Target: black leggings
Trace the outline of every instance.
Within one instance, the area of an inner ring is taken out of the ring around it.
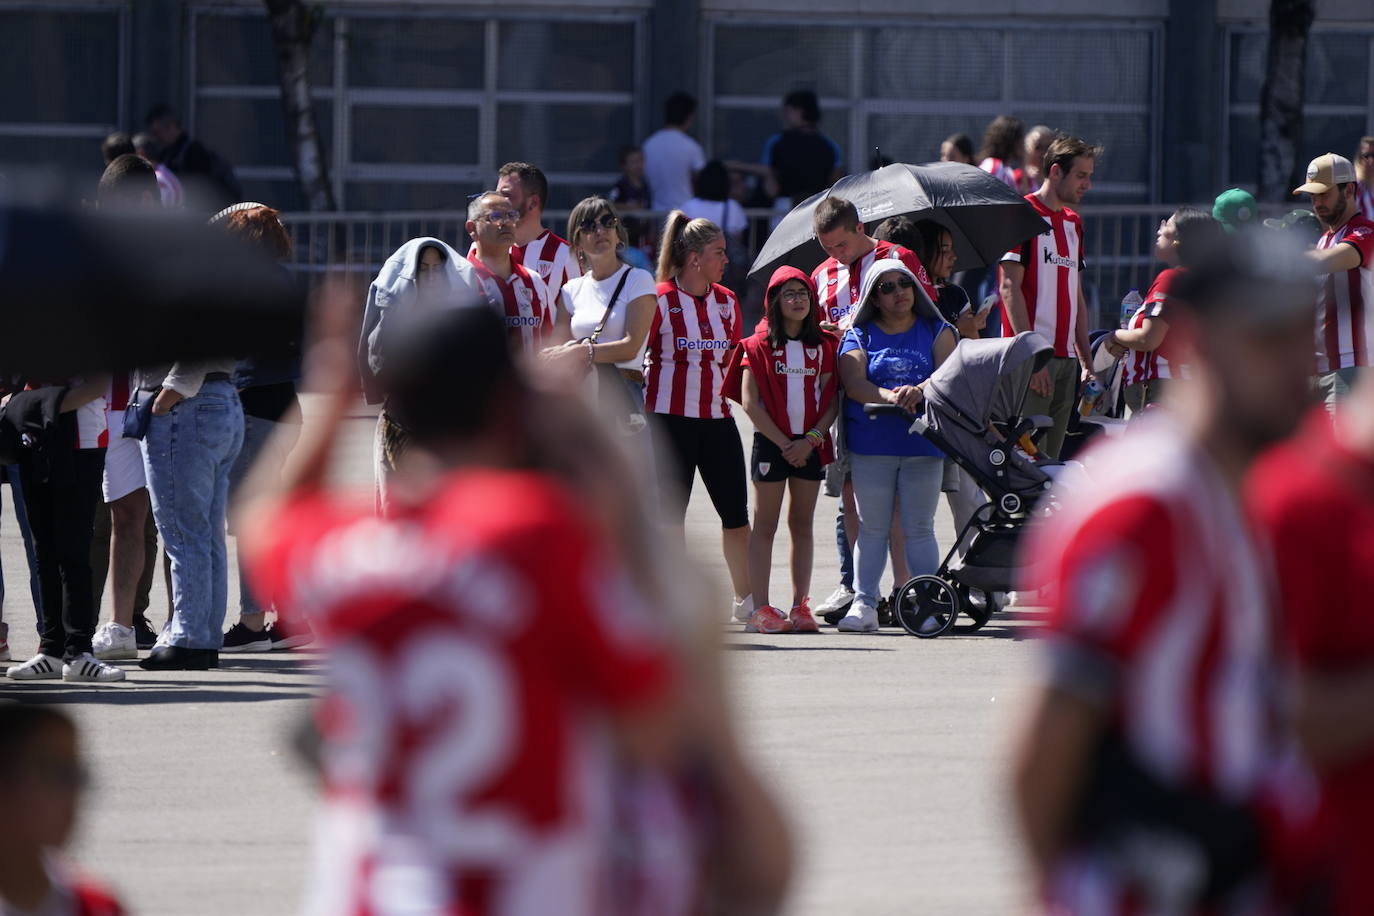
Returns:
[[[695,475],[698,469],[724,529],[746,528],[749,522],[746,473],[743,448],[734,418],[704,419],[654,413],[650,415],[654,432],[662,510],[665,519],[680,525],[684,523]]]

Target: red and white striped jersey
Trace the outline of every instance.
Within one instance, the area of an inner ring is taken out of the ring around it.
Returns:
[[[1013,189],[1024,195],[1036,189],[1031,188],[1029,179],[1023,168],[1014,168],[1010,166],[1003,160],[989,156],[980,163],[979,168],[997,178]]]
[[[827,259],[814,269],[811,276],[816,286],[824,322],[847,328],[859,304],[858,299],[864,278],[875,263],[888,258],[900,259],[917,277],[932,303],[938,301],[938,294],[918,256],[908,249],[888,241],[878,241],[872,250],[852,264],[842,264],[833,257]]]
[[[1361,215],[1366,219],[1374,222],[1374,186],[1362,184],[1357,184],[1357,207]]]
[[[528,270],[512,258],[512,272],[509,278],[500,278],[483,264],[474,252],[467,258],[476,270],[480,286],[490,305],[504,315],[511,343],[530,355],[536,354],[552,334],[554,323],[554,310],[547,288],[539,276]]]
[[[545,230],[527,245],[512,245],[511,254],[513,263],[522,265],[538,275],[548,289],[549,299],[556,313],[562,285],[569,280],[582,275],[577,260],[572,254],[569,243],[549,230]],[[469,249],[469,260],[476,255],[475,242]]]
[[[1164,788],[1197,793],[1251,809],[1261,817],[1294,788],[1283,714],[1283,658],[1275,628],[1275,589],[1264,554],[1254,541],[1237,498],[1211,459],[1167,414],[1158,414],[1094,450],[1093,480],[1068,494],[1062,509],[1034,534],[1032,566],[1049,612],[1048,648],[1051,684],[1101,708],[1110,735],[1120,740],[1137,765]],[[1135,913],[1129,902],[1150,899],[1161,888],[1143,883],[1150,870],[1134,870],[1117,849],[1104,850],[1085,840],[1069,848],[1055,866],[1050,887],[1052,912]],[[1186,900],[1167,909],[1176,913],[1214,912]]]
[[[645,407],[651,412],[685,417],[718,419],[732,416],[722,392],[723,375],[731,350],[742,337],[742,313],[735,293],[718,284],[713,284],[705,297],[693,297],[671,280],[657,284],[657,309],[649,334],[645,360]]]
[[[1024,270],[1022,285],[1030,328],[1053,345],[1056,357],[1069,357],[1074,354],[1081,272],[1085,267],[1082,219],[1077,213],[1066,207],[1056,211],[1051,210],[1033,193],[1025,198],[1045,220],[1051,231],[1036,236],[1004,255],[1002,261],[1022,264]],[[1014,336],[1007,310],[1003,310],[1004,336]]]
[[[741,368],[747,367],[753,375],[767,413],[781,431],[794,439],[814,428],[836,393],[836,362],[838,343],[832,335],[822,334],[819,344],[810,347],[799,340],[786,340],[781,348],[773,348],[768,341],[768,332],[764,330],[741,342],[738,358]],[[727,394],[736,400],[731,384],[727,377]],[[728,376],[733,377],[733,367]]]
[[[431,498],[378,519],[369,502],[318,494],[296,496],[271,524],[271,542],[253,573],[256,587],[286,613],[305,615],[329,650],[326,692],[316,718],[322,740],[323,816],[306,912],[320,916],[381,916],[400,912],[484,916],[554,913],[588,916],[615,911],[605,896],[610,859],[607,839],[616,780],[602,724],[608,716],[653,705],[672,687],[672,659],[643,600],[561,484],[538,473],[473,470],[453,474]],[[558,544],[554,551],[531,549],[539,544]]]
[[[1129,351],[1123,358],[1123,384],[1128,385],[1158,379],[1187,378],[1186,367],[1179,361],[1176,348],[1172,347],[1168,333],[1155,351]],[[1183,273],[1184,268],[1166,268],[1156,277],[1149,290],[1144,301],[1131,320],[1129,329],[1140,329],[1145,318],[1159,319],[1167,324],[1172,320],[1171,315],[1175,304],[1172,293]]]
[[[1374,223],[1357,213],[1341,227],[1323,234],[1316,245],[1320,249],[1330,249],[1343,242],[1352,245],[1361,253],[1360,267],[1330,274],[1321,279],[1318,300],[1316,333],[1317,355],[1317,371],[1324,373],[1346,368],[1369,366],[1372,347],[1369,309],[1374,308]]]

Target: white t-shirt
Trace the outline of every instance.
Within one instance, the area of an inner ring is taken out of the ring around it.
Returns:
[[[598,338],[599,342],[613,342],[626,337],[626,319],[629,303],[642,296],[656,297],[656,285],[653,277],[648,271],[623,265],[615,273],[599,282],[588,273],[564,283],[561,295],[562,304],[571,313],[571,329],[573,340],[579,340],[588,337],[593,333],[605,314],[607,305],[625,271],[630,272]],[[635,357],[618,363],[619,367],[642,371],[647,336]]]
[[[717,201],[705,200],[693,197],[681,205],[680,209],[690,218],[706,218],[721,226],[726,233],[733,235],[743,232],[747,227],[747,218],[741,205],[736,200]]]
[[[679,129],[664,127],[646,139],[642,147],[645,163],[645,178],[652,192],[654,209],[668,210],[681,207],[693,194],[692,177],[705,166],[704,151],[697,141]]]

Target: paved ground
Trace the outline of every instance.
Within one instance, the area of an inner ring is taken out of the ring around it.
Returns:
[[[746,742],[791,813],[805,858],[788,912],[799,914],[976,914],[1009,912],[1021,902],[1023,893],[1003,790],[1008,732],[1033,670],[1033,614],[1009,612],[978,634],[925,642],[893,630],[867,636],[841,635],[827,627],[819,637],[765,637],[731,633],[724,638]],[[79,719],[96,780],[74,852],[81,861],[114,884],[135,913],[151,916],[273,916],[295,912],[307,851],[313,787],[290,749],[291,730],[306,715],[315,685],[316,656],[307,652],[225,657],[219,671],[151,674],[131,665],[128,683],[103,689],[0,682],[0,693],[63,703]],[[0,535],[12,644],[16,658],[35,650],[22,553],[9,505],[4,506]],[[713,512],[701,494],[692,506],[688,537],[705,565],[725,582]],[[817,566],[813,591],[823,597],[835,585],[837,565],[830,545],[834,501],[823,498],[816,522]],[[368,480],[369,423],[357,422],[345,479]],[[776,549],[775,584],[786,583],[784,534]],[[938,521],[942,544],[953,536],[943,506]],[[153,608],[165,608],[165,595],[158,586]]]

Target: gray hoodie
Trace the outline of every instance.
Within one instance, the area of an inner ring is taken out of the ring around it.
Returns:
[[[443,241],[429,236],[407,241],[389,257],[369,288],[357,354],[357,361],[368,403],[377,403],[382,399],[375,380],[384,363],[384,337],[393,333],[395,325],[416,310],[486,304],[476,271],[469,262]],[[430,246],[438,248],[445,257],[438,282],[421,290],[417,282],[421,250]]]

